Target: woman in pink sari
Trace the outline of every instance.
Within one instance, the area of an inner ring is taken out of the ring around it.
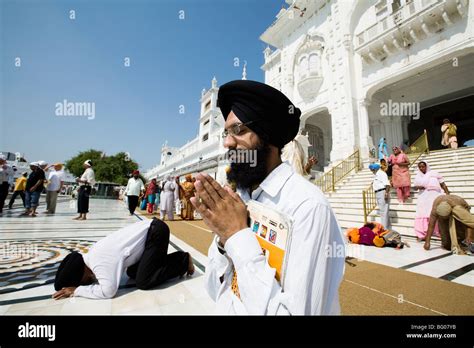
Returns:
[[[433,204],[433,202],[438,196],[443,195],[442,191],[447,194],[450,194],[442,176],[435,171],[431,170],[426,161],[420,161],[418,164],[418,172],[414,181],[414,188],[420,190],[417,203],[414,228],[419,241],[424,241],[425,239],[429,223],[429,219]],[[433,234],[438,237],[440,237],[439,232],[438,225],[436,225]]]
[[[392,186],[396,188],[397,196],[399,203],[404,203],[406,199],[408,199],[410,195],[410,186],[411,184],[409,168],[409,160],[406,154],[401,151],[400,147],[397,146],[392,148],[393,152],[388,159],[388,163],[392,165]]]

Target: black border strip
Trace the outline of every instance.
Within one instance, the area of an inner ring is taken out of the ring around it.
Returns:
[[[398,268],[400,269],[404,269],[404,270],[418,266],[424,264],[440,259],[447,257],[452,255],[452,252],[448,252],[448,253],[433,257],[423,260],[413,263],[400,267]]]
[[[439,279],[441,279],[451,281],[469,272],[474,270],[474,263],[471,263],[447,274],[443,276],[439,277]]]

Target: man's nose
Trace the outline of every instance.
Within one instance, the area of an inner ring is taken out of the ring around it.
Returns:
[[[234,137],[230,135],[227,135],[224,139],[224,147],[227,148],[235,148],[237,146],[237,142],[236,142]]]

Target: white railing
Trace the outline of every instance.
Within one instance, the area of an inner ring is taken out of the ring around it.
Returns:
[[[357,35],[357,45],[360,46],[364,45],[380,36],[386,32],[397,26],[399,26],[413,18],[414,18],[421,12],[437,4],[442,4],[444,0],[414,0],[414,1],[407,3],[395,12],[383,18]]]

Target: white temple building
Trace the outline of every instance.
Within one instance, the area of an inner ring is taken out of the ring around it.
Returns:
[[[458,126],[458,140],[460,147],[466,141],[474,138],[474,2],[467,0],[286,0],[289,6],[280,10],[274,22],[259,38],[269,46],[264,51],[263,69],[266,83],[282,91],[302,112],[300,129],[303,134],[307,134],[310,142],[309,155],[315,155],[320,160],[315,170],[322,171],[360,149],[363,160],[369,160],[369,151],[376,147],[380,138],[385,137],[389,146],[411,143],[427,129],[431,149],[441,148],[441,126],[443,118],[448,118]],[[160,164],[146,173],[149,178],[169,173],[183,174],[200,170],[208,171],[220,180],[225,178],[224,170],[227,164],[216,160],[225,152],[220,136],[223,120],[216,105],[217,83],[213,78],[212,87],[202,93],[199,137],[179,148],[163,146]]]
[[[208,90],[203,89],[201,93],[201,97],[200,101],[201,105],[199,121],[199,131],[198,136],[180,148],[169,146],[166,142],[161,149],[161,156],[159,164],[146,172],[145,177],[149,179],[156,177],[160,179],[169,174],[175,176],[181,176],[188,173],[205,172],[209,174],[220,182],[225,182],[225,169],[228,164],[224,158],[226,150],[223,146],[223,142],[221,136],[224,125],[224,120],[219,108],[217,106],[217,96],[218,90],[216,77],[213,77],[211,84],[211,88]]]

